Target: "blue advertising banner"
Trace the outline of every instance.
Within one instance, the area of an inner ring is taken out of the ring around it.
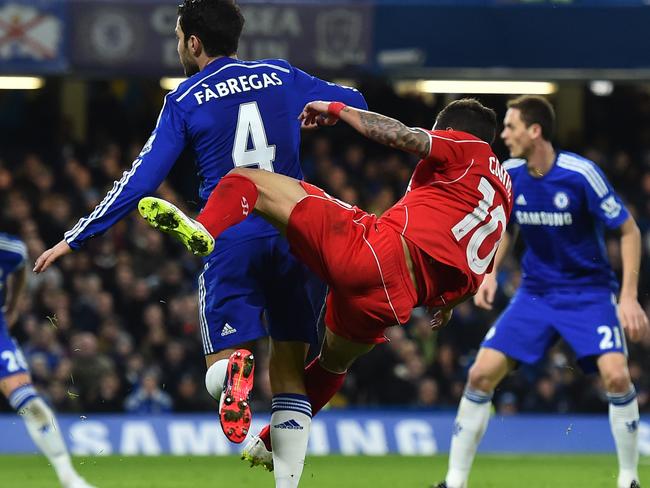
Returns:
[[[59,416],[59,421],[69,447],[74,454],[99,456],[112,454],[129,455],[226,455],[238,453],[243,446],[229,443],[223,434],[216,415],[199,415],[137,416],[119,415]],[[341,454],[346,455],[382,455],[386,454],[429,455],[448,452],[454,421],[453,415],[408,411],[355,411],[338,410],[323,412],[314,418],[310,434],[309,451],[311,455]],[[615,453],[607,416],[580,416],[574,415],[532,416],[521,415],[510,417],[494,417],[479,450],[485,453]],[[14,415],[1,415],[0,420],[0,454],[37,452],[20,418]],[[650,455],[650,423],[640,422],[640,452],[645,455]],[[256,417],[252,431],[257,432],[269,418],[263,414]]]
[[[297,66],[319,73],[347,75],[359,69],[396,73],[400,76],[421,76],[433,70],[477,69],[506,70],[570,70],[574,77],[581,77],[580,70],[650,70],[650,36],[645,35],[650,21],[650,4],[645,0],[380,0],[364,2],[345,1],[283,0],[275,1],[239,0],[246,22],[238,53],[242,59],[285,58]],[[0,73],[70,73],[111,77],[137,75],[150,76],[181,75],[174,33],[178,0],[0,0]]]
[[[0,72],[15,74],[35,72],[40,73],[51,73],[63,71],[67,66],[65,29],[67,21],[66,8],[67,2],[63,0],[0,0]]]
[[[376,9],[375,31],[378,33],[374,42],[379,67],[390,68],[383,60],[392,58],[390,53],[410,53],[408,58],[413,68],[453,69],[458,68],[521,69],[559,69],[570,70],[593,69],[650,69],[650,37],[646,34],[650,19],[650,7],[639,4],[618,9],[608,5],[586,7],[556,6],[549,3],[525,4],[527,5],[439,5],[386,5]],[[408,25],[399,36],[388,35],[395,25]],[[404,66],[399,66],[403,73]]]
[[[543,5],[556,7],[573,6],[604,6],[613,7],[636,6],[650,6],[646,0],[372,0],[377,5],[427,5],[438,6],[442,5],[461,6],[496,6],[513,5],[536,6]]]

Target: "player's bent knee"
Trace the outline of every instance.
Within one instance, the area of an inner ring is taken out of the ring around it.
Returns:
[[[486,392],[490,392],[494,390],[501,379],[501,376],[498,371],[488,369],[476,363],[470,370],[468,376],[468,384],[472,389]]]
[[[367,353],[374,348],[374,344],[369,344],[353,342],[336,335],[327,328],[326,338],[323,342],[320,357],[321,366],[325,369],[333,373],[342,373],[346,372],[355,360],[360,356]]]

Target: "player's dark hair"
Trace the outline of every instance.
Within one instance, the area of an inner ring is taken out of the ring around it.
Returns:
[[[233,0],[184,0],[182,4],[178,6],[179,23],[184,34],[185,44],[191,35],[196,36],[201,42],[207,55],[211,57],[220,56],[229,56],[237,52],[239,39],[244,25],[244,18],[239,8]]]
[[[472,98],[466,98],[453,101],[449,104],[438,114],[435,124],[436,129],[444,129],[449,128],[471,134],[490,144],[494,141],[496,135],[497,121],[496,114],[494,110],[483,105],[477,100]]]
[[[541,129],[543,139],[547,141],[552,141],[555,133],[555,113],[553,107],[547,99],[541,96],[527,95],[523,95],[507,102],[507,107],[513,109],[519,109],[521,118],[525,125],[529,127],[534,124],[538,124]]]

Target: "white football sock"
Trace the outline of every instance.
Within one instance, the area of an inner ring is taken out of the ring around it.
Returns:
[[[222,392],[227,370],[228,359],[221,359],[212,364],[208,369],[205,376],[205,385],[208,392],[215,400],[219,401]]]
[[[446,482],[449,488],[466,488],[472,464],[479,444],[487,427],[490,415],[492,393],[488,393],[471,389],[467,387],[459,406],[455,422],[450,451],[449,464]]]
[[[619,466],[619,474],[617,484],[619,488],[629,488],[633,480],[638,480],[638,463],[639,457],[638,438],[639,411],[635,388],[632,386],[629,392],[624,394],[616,394],[608,393],[609,405],[609,414],[610,424],[616,447]]]
[[[34,442],[51,463],[61,483],[65,486],[80,477],[74,469],[59,427],[53,412],[40,397],[34,397],[23,405],[18,412],[22,417],[25,423],[30,436]]]
[[[311,406],[307,396],[287,393],[274,396],[272,402],[271,431],[271,440],[273,448],[274,475],[277,488],[297,488],[302,474],[309,436],[311,420]]]

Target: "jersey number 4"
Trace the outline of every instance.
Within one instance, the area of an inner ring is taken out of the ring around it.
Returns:
[[[476,274],[484,274],[493,258],[506,226],[506,217],[503,205],[499,205],[490,210],[493,204],[496,191],[487,179],[481,177],[478,188],[483,196],[476,207],[451,229],[457,242],[466,237],[476,228],[467,246],[466,254],[469,267]],[[483,258],[479,257],[478,252],[485,240],[499,228],[499,222],[501,226],[501,231],[497,238],[491,251]],[[483,224],[489,214],[491,218],[487,223]]]
[[[256,166],[261,169],[273,172],[273,162],[275,158],[275,145],[269,145],[267,139],[265,128],[257,103],[256,101],[240,104],[232,155],[235,167],[245,167]]]

